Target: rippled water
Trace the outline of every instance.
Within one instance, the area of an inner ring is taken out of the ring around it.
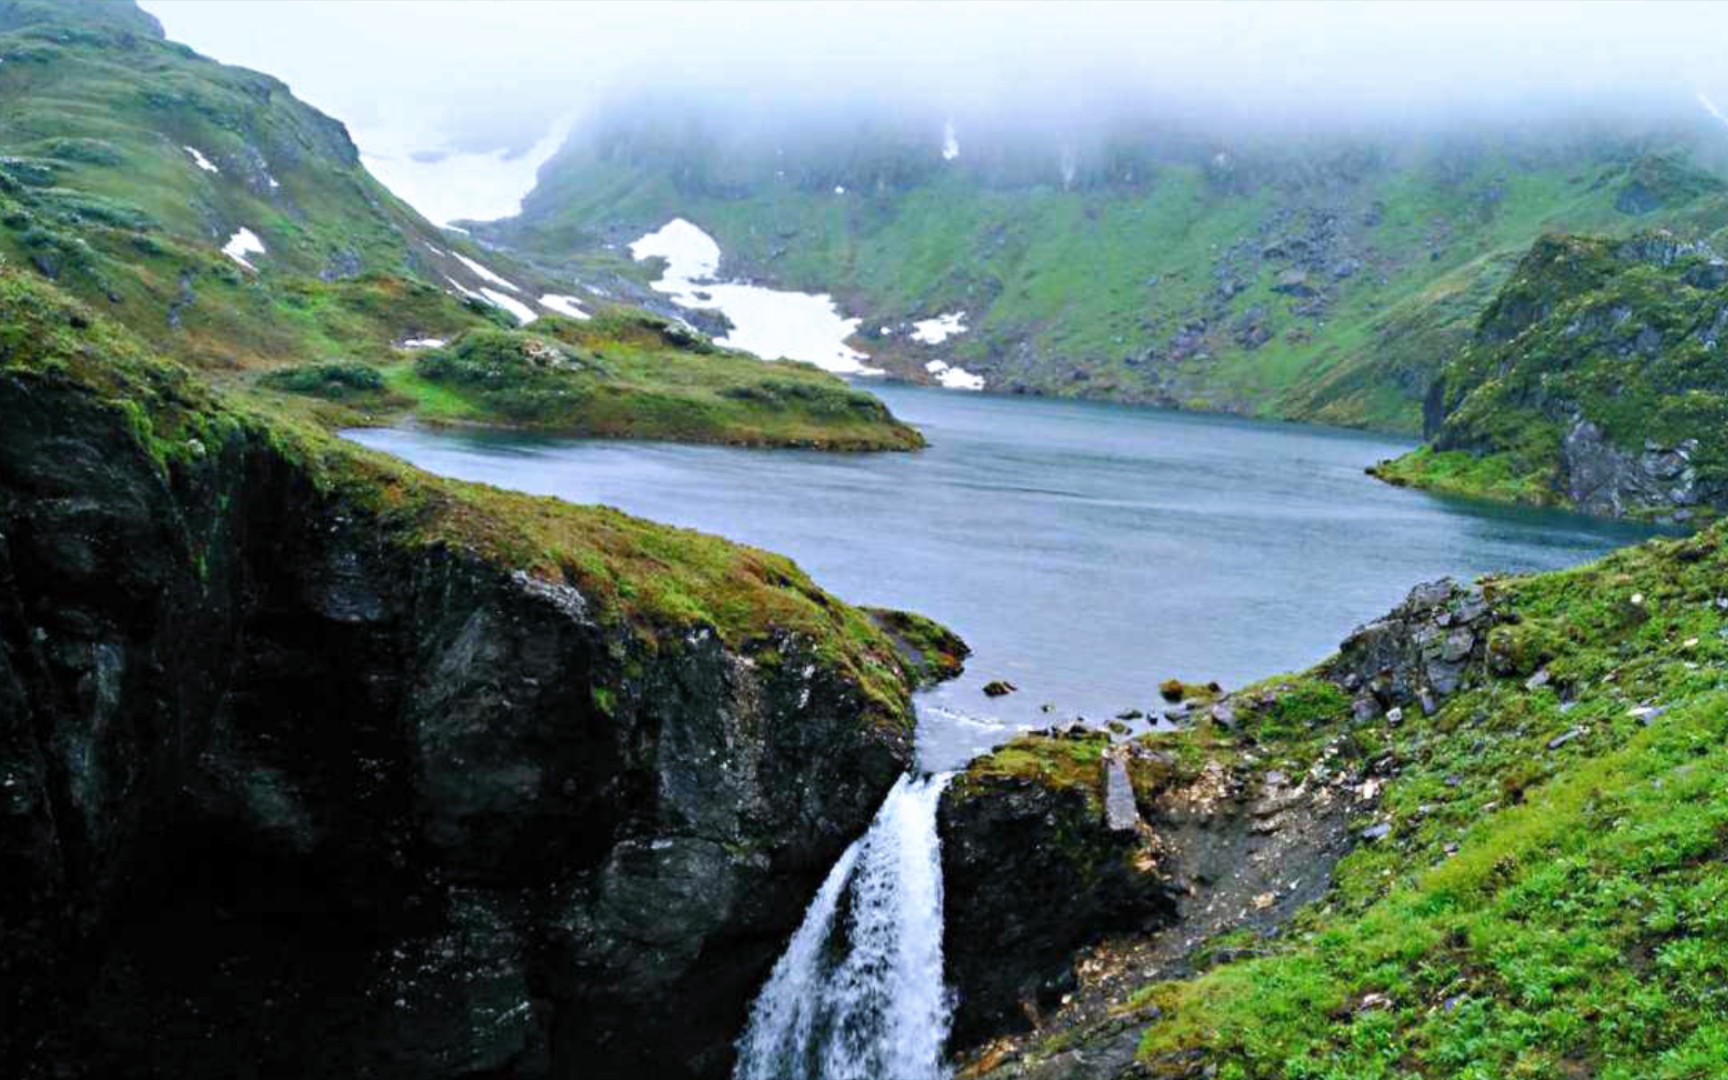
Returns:
[[[1408,448],[1397,440],[1327,430],[1096,404],[978,395],[889,385],[874,387],[899,415],[921,426],[933,445],[921,453],[857,455],[569,440],[451,431],[369,430],[351,436],[443,474],[586,502],[606,503],[651,518],[710,531],[792,555],[825,587],[854,602],[913,608],[953,626],[976,650],[965,676],[923,697],[920,745],[928,768],[948,768],[1013,731],[1079,715],[1099,722],[1127,709],[1155,707],[1157,682],[1170,676],[1235,685],[1322,659],[1354,627],[1393,606],[1415,583],[1441,576],[1562,568],[1648,535],[1648,530],[1558,513],[1485,506],[1393,488],[1363,475],[1363,466]],[[988,700],[980,687],[998,677],[1020,687],[1014,695]]]

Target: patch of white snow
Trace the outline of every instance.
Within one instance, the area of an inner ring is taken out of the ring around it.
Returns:
[[[257,269],[245,256],[267,253],[265,246],[256,234],[247,228],[241,227],[230,238],[222,249],[223,253],[245,268],[252,270]]]
[[[944,126],[942,157],[946,161],[952,161],[960,157],[960,148],[955,127],[952,120],[947,120]]]
[[[667,262],[665,274],[655,287],[661,291],[672,293],[682,290],[662,286],[672,282],[684,286],[712,279],[719,267],[721,251],[716,241],[697,226],[682,218],[674,218],[660,229],[646,235],[628,246],[634,260],[641,261],[658,257]]]
[[[963,311],[940,314],[940,315],[913,323],[912,339],[926,345],[938,345],[950,337],[966,332],[965,319],[967,314]]]
[[[861,319],[842,317],[830,295],[783,291],[741,283],[713,281],[721,260],[721,249],[715,240],[690,221],[678,218],[630,245],[631,254],[639,261],[657,257],[667,261],[666,271],[653,287],[688,309],[722,311],[732,324],[732,331],[717,344],[749,352],[767,359],[785,358],[809,362],[836,374],[881,375],[883,370],[863,364],[869,357],[845,344],[858,329]]]
[[[193,159],[198,168],[209,173],[220,174],[220,169],[198,149],[186,144],[183,148]]]
[[[592,317],[580,308],[578,299],[572,296],[553,294],[546,294],[539,297],[540,305],[556,313],[574,319],[587,320]]]
[[[454,253],[455,258],[484,281],[501,286],[515,292],[520,292],[519,287],[510,282],[481,264],[458,253]]]
[[[952,366],[943,361],[933,360],[925,365],[928,372],[936,377],[939,384],[949,389],[981,391],[986,383],[983,377],[969,372],[959,366]]]
[[[489,287],[482,286],[479,290],[480,294],[492,304],[512,314],[522,326],[537,320],[538,316],[534,311],[521,301]]]
[[[404,349],[413,350],[431,349],[440,348],[447,344],[446,339],[430,338],[413,338],[404,340],[399,347]]]
[[[1728,116],[1702,90],[1697,90],[1696,95],[1697,99],[1709,114],[1722,123],[1728,126]]]

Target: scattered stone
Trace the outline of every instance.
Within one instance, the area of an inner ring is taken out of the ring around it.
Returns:
[[[1233,706],[1228,702],[1221,702],[1213,707],[1211,711],[1212,721],[1219,726],[1230,731],[1236,730],[1238,720]]]
[[[1666,712],[1666,708],[1658,706],[1640,705],[1629,710],[1627,715],[1632,718],[1647,726]]]
[[[1013,684],[1004,680],[992,680],[983,686],[983,693],[991,698],[999,697],[1016,692],[1017,687]]]
[[[1134,721],[1142,719],[1145,715],[1141,710],[1135,709],[1129,709],[1116,714],[1116,719],[1122,721]]]
[[[1550,684],[1551,674],[1547,668],[1542,668],[1525,681],[1526,690],[1534,691]]]
[[[1363,841],[1376,842],[1389,836],[1392,828],[1390,824],[1382,822],[1361,830],[1359,836]]]
[[[1105,790],[1105,824],[1108,829],[1115,832],[1132,831],[1138,828],[1141,823],[1130,778],[1127,771],[1125,755],[1115,752],[1107,752],[1103,759]]]
[[[1579,727],[1574,727],[1548,741],[1546,746],[1549,751],[1556,750],[1586,734],[1586,729]]]
[[[1402,707],[1395,707],[1387,711],[1386,716],[1387,725],[1395,727],[1402,723],[1404,716]]]

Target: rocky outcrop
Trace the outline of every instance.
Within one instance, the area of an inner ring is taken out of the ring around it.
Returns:
[[[1054,1007],[1073,984],[1073,954],[1111,932],[1154,930],[1172,921],[1176,911],[1175,886],[1160,873],[1150,833],[1141,827],[1115,827],[1109,816],[1126,812],[1108,789],[1107,735],[1082,730],[1020,745],[980,761],[956,778],[944,793],[938,812],[944,883],[944,955],[947,977],[957,994],[951,1045],[964,1048],[1003,1030],[1023,1028]]]
[[[789,563],[761,564],[768,587],[786,589],[776,620],[751,630],[621,614],[617,600],[556,572],[520,570],[550,543],[543,532],[479,531],[500,514],[469,493],[224,409],[173,369],[96,354],[106,341],[82,313],[47,309],[42,326],[0,342],[0,763],[0,1061],[7,1076],[40,1076],[699,1077],[725,1076],[749,1000],[821,877],[911,759],[910,673],[860,614],[796,581]],[[65,352],[20,366],[18,346],[63,337]],[[678,556],[660,548],[657,573],[676,574]],[[562,510],[536,502],[537,529]],[[833,632],[797,629],[804,612]]]
[[[1341,644],[1339,653],[1319,667],[1317,674],[1354,696],[1353,710],[1358,719],[1368,719],[1413,706],[1431,714],[1442,700],[1458,690],[1472,672],[1481,672],[1487,660],[1490,632],[1499,620],[1482,585],[1463,586],[1448,578],[1417,586],[1400,605],[1383,617],[1357,629]]]
[[[1705,499],[1692,458],[1700,446],[1694,437],[1671,446],[1647,439],[1641,451],[1625,450],[1607,440],[1598,425],[1580,418],[1566,432],[1561,445],[1562,479],[1568,499],[1582,512],[1620,518],[1631,513],[1654,510],[1688,517]]]

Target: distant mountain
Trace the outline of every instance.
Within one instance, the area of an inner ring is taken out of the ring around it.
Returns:
[[[1429,383],[1530,242],[1558,227],[1620,234],[1658,222],[1699,237],[1728,223],[1720,182],[1690,151],[1722,137],[1704,113],[1638,128],[1571,125],[1444,135],[1387,132],[1337,136],[1215,138],[1153,124],[1076,144],[1057,134],[973,133],[936,123],[862,125],[827,132],[745,133],[624,111],[581,132],[543,172],[520,217],[491,226],[483,234],[545,265],[598,282],[632,278],[624,244],[676,215],[692,220],[720,242],[723,274],[833,294],[862,322],[858,346],[900,376],[927,380],[931,361],[955,362],[984,375],[989,389],[1119,399],[1416,432]],[[915,322],[963,311],[965,331],[931,344],[914,334]]]

